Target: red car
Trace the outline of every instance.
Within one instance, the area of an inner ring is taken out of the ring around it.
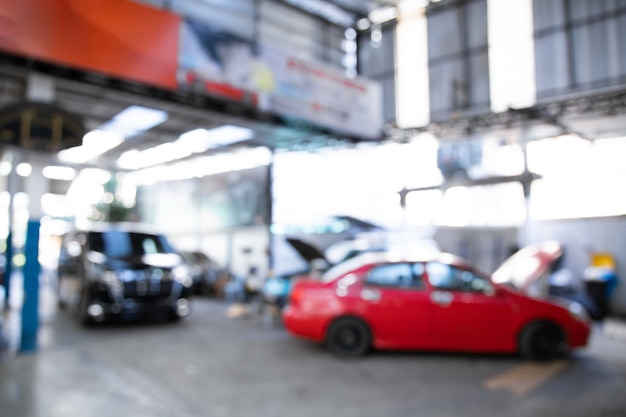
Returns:
[[[294,284],[289,304],[282,313],[287,332],[294,336],[327,345],[332,352],[346,356],[362,355],[371,349],[448,351],[522,354],[526,358],[541,360],[562,356],[572,349],[586,346],[590,332],[590,321],[586,312],[580,304],[563,299],[542,296],[537,288],[546,276],[552,263],[560,254],[560,248],[549,242],[522,250],[514,260],[503,263],[504,269],[493,274],[496,280],[474,268],[461,258],[445,253],[431,254],[424,258],[418,256],[403,256],[387,252],[366,253],[330,268],[320,279],[304,278]],[[512,274],[509,280],[505,279],[508,270]],[[527,290],[532,288],[535,295],[531,296]]]

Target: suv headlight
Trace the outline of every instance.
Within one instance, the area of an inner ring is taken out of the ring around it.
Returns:
[[[188,288],[192,288],[193,282],[189,269],[185,266],[180,265],[176,267],[172,270],[172,275],[175,281],[181,283],[184,287]]]

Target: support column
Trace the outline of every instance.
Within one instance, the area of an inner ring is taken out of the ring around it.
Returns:
[[[26,261],[23,269],[24,291],[24,299],[22,307],[22,324],[21,329],[20,352],[34,352],[37,348],[37,336],[39,325],[39,280],[41,269],[38,259],[39,253],[39,240],[40,222],[37,220],[29,220],[27,228],[27,233],[24,251]]]
[[[6,300],[5,306],[10,306],[11,286],[11,279],[14,269],[13,261],[14,251],[14,242],[15,208],[15,195],[23,189],[22,178],[16,174],[16,166],[22,162],[24,150],[15,148],[8,151],[10,155],[7,159],[10,161],[11,167],[8,177],[7,188],[10,200],[8,210],[8,232],[5,255],[6,259],[6,264],[5,268],[4,281]]]

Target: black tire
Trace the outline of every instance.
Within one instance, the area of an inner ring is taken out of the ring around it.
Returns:
[[[86,327],[90,327],[94,325],[94,321],[87,312],[88,307],[90,302],[90,298],[87,290],[83,289],[81,292],[79,301],[77,307],[76,314],[81,325]]]
[[[551,322],[544,321],[540,321],[529,324],[522,332],[519,339],[519,351],[522,357],[529,360],[542,361],[549,360],[566,356],[569,350],[566,336],[562,329],[557,325]]]
[[[167,316],[168,321],[175,323],[182,321],[182,319],[179,315],[175,309],[174,311],[170,312]]]
[[[361,356],[367,353],[371,346],[371,332],[368,326],[361,320],[354,318],[341,318],[333,323],[327,332],[326,339],[326,344],[329,350],[338,356],[351,357]]]

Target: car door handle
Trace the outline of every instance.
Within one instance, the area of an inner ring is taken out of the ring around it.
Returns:
[[[360,294],[361,299],[365,300],[366,301],[377,302],[381,299],[381,294],[379,290],[375,289],[363,289]]]
[[[432,302],[442,306],[447,306],[451,304],[453,300],[453,296],[454,295],[449,292],[439,291],[436,291],[432,292],[430,297]]]

